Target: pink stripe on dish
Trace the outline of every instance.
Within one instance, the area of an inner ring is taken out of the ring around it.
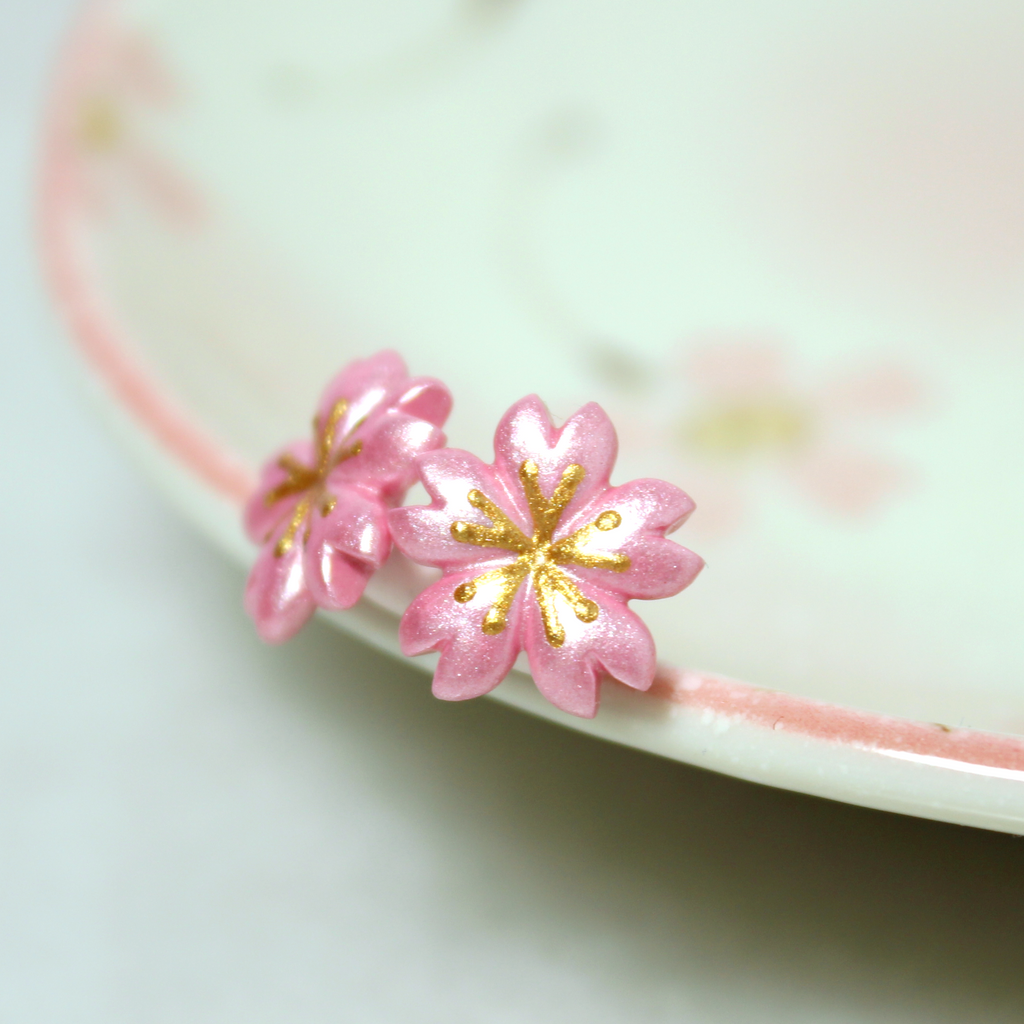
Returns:
[[[955,768],[962,764],[993,767],[1014,773],[1011,777],[1024,781],[1024,739],[1013,736],[920,722],[861,711],[703,674],[663,666],[650,692],[654,696],[688,708],[706,710],[773,730],[782,730],[931,765],[935,759],[951,762],[947,767]]]
[[[75,211],[74,156],[74,104],[104,32],[110,31],[111,4],[97,3],[87,10],[66,51],[45,125],[38,218],[41,253],[45,270],[77,348],[118,399],[163,447],[220,494],[240,504],[251,494],[256,479],[251,469],[195,422],[185,410],[149,374],[113,322],[90,278],[83,226]]]

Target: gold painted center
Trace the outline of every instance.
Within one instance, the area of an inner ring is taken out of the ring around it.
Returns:
[[[534,525],[533,535],[528,539],[498,506],[477,489],[469,491],[468,502],[491,521],[491,527],[456,520],[451,526],[451,536],[458,542],[510,551],[518,556],[511,564],[489,571],[457,587],[452,597],[461,604],[472,600],[482,587],[493,588],[496,596],[482,623],[484,634],[497,635],[505,629],[509,610],[521,584],[529,575],[534,586],[547,640],[552,646],[559,647],[565,642],[566,634],[559,618],[556,598],[561,596],[581,622],[594,622],[600,613],[597,604],[583,595],[573,581],[558,566],[571,564],[623,573],[630,568],[630,561],[627,555],[590,553],[582,549],[598,531],[610,531],[621,525],[621,514],[612,510],[603,511],[595,520],[557,542],[552,539],[561,517],[584,476],[584,468],[574,463],[567,467],[550,498],[544,497],[539,485],[539,471],[535,462],[528,460],[520,465],[519,474]]]
[[[268,508],[286,497],[298,494],[304,495],[296,506],[288,526],[274,548],[275,557],[281,557],[292,548],[299,529],[314,506],[319,508],[322,516],[328,515],[336,505],[337,498],[326,489],[326,481],[329,474],[339,464],[359,454],[362,448],[362,440],[350,445],[342,444],[335,450],[337,428],[348,409],[348,402],[341,398],[332,408],[326,422],[322,425],[318,414],[313,421],[315,463],[309,467],[288,452],[278,459],[278,466],[287,473],[287,478],[265,495],[264,502]],[[310,526],[307,522],[303,543],[309,538]],[[357,423],[349,430],[350,435],[361,423]]]

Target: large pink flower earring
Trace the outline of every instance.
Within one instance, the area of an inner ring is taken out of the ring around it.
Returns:
[[[442,569],[443,578],[423,591],[408,608],[399,627],[402,651],[409,655],[440,651],[432,692],[441,699],[458,700],[480,696],[500,684],[524,649],[537,687],[550,702],[572,714],[592,718],[598,709],[600,676],[607,675],[641,691],[651,687],[656,666],[654,641],[643,622],[626,605],[630,599],[668,598],[688,586],[703,566],[701,557],[665,538],[691,514],[695,503],[675,485],[647,478],[613,488],[608,481],[617,453],[617,436],[610,420],[598,404],[588,404],[556,430],[542,401],[532,395],[515,404],[503,417],[495,434],[495,463],[489,466],[468,452],[451,449],[429,452],[416,460],[420,475],[433,501],[431,505],[393,509],[388,516],[396,545],[410,560]]]
[[[277,644],[294,635],[318,607],[337,610],[350,608],[359,600],[371,575],[384,563],[392,547],[387,510],[401,501],[415,477],[414,457],[445,445],[445,436],[440,429],[453,405],[449,390],[439,380],[409,377],[403,360],[393,351],[383,351],[368,359],[351,363],[328,384],[314,418],[312,439],[296,441],[279,451],[265,464],[258,487],[245,508],[245,527],[252,540],[262,546],[245,589],[245,606],[264,640]]]

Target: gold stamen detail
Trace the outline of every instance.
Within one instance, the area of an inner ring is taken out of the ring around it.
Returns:
[[[286,529],[274,548],[274,556],[281,557],[292,548],[299,530],[312,508],[317,506],[322,516],[327,516],[337,504],[337,497],[326,490],[326,480],[332,470],[343,462],[358,455],[362,450],[363,444],[361,440],[347,446],[343,444],[336,448],[337,429],[348,409],[348,401],[340,398],[332,407],[322,429],[319,414],[313,418],[314,445],[316,464],[309,467],[291,453],[284,453],[278,460],[278,466],[287,474],[286,479],[268,492],[264,498],[265,506],[270,507],[285,498],[295,495],[305,494],[296,506]],[[349,436],[363,423],[361,419],[348,430]],[[308,540],[311,526],[308,522],[302,540]]]
[[[492,527],[487,527],[462,521],[453,522],[450,529],[453,538],[457,541],[483,547],[492,547],[524,553],[530,549],[530,543],[518,528],[499,507],[478,490],[474,489],[470,491],[467,497],[471,506],[480,510],[492,521]]]
[[[276,557],[281,557],[290,550],[293,545],[295,537],[309,510],[310,501],[308,495],[297,504],[285,533],[281,536],[275,546],[274,553]]]
[[[467,494],[469,505],[483,512],[491,526],[460,521],[452,522],[450,529],[453,540],[482,547],[506,550],[519,556],[510,564],[487,572],[458,586],[452,595],[457,603],[466,603],[474,599],[483,587],[497,587],[497,594],[480,627],[486,635],[497,635],[504,630],[512,603],[521,584],[529,575],[532,579],[547,641],[555,648],[564,645],[566,633],[559,617],[556,597],[564,600],[579,620],[586,623],[594,622],[599,614],[599,605],[584,596],[574,582],[557,566],[569,564],[618,572],[629,570],[630,560],[625,554],[601,554],[581,550],[597,533],[617,529],[622,523],[622,516],[614,510],[603,511],[593,523],[585,525],[557,543],[552,543],[552,537],[566,508],[571,502],[586,473],[581,465],[572,464],[565,469],[550,498],[545,497],[539,484],[539,467],[531,459],[520,464],[519,475],[535,530],[529,539],[499,507],[477,488]]]

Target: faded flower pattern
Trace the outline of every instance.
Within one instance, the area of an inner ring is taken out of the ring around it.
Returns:
[[[58,129],[53,143],[58,149],[56,165],[64,179],[62,185],[80,208],[100,217],[109,213],[114,197],[136,195],[170,222],[183,227],[197,225],[205,215],[205,204],[197,187],[174,166],[147,137],[145,125],[154,114],[171,113],[180,97],[180,90],[163,63],[152,41],[143,32],[120,25],[115,17],[98,16],[78,46],[68,67],[69,101],[56,112]]]
[[[351,363],[326,387],[313,422],[313,438],[288,444],[265,464],[259,484],[245,509],[245,527],[252,541],[262,545],[245,590],[245,605],[264,640],[280,643],[296,633],[317,607],[337,610],[351,608],[359,599],[371,575],[384,563],[392,547],[386,512],[401,500],[415,478],[414,457],[445,444],[441,427],[451,408],[451,394],[442,383],[430,378],[411,378],[396,352],[384,351],[368,359]]]
[[[818,382],[803,383],[787,363],[782,346],[768,339],[724,337],[692,345],[676,366],[666,368],[659,387],[621,417],[631,428],[624,442],[631,451],[661,453],[658,468],[669,476],[684,475],[701,502],[701,512],[692,525],[704,537],[727,533],[740,523],[752,493],[765,490],[774,476],[831,517],[850,520],[868,513],[908,485],[912,475],[905,464],[876,450],[886,422],[921,406],[923,387],[915,377],[902,367],[882,361],[838,373]]]
[[[434,695],[451,701],[476,697],[496,688],[525,650],[537,689],[557,707],[584,718],[596,715],[602,673],[642,691],[651,686],[655,671],[655,644],[644,623],[627,606],[628,600],[664,598],[678,593],[694,579],[704,563],[696,554],[665,538],[693,511],[693,501],[676,486],[646,478],[613,488],[608,481],[617,453],[617,438],[610,419],[598,405],[589,403],[557,430],[541,400],[531,395],[510,408],[496,430],[494,464],[489,466],[468,452],[451,449],[432,452],[417,459],[421,477],[432,499],[432,505],[394,509],[389,518],[397,547],[414,561],[442,569],[443,578],[423,591],[407,610],[400,627],[401,648],[408,656],[438,649],[440,657],[433,684]]]

